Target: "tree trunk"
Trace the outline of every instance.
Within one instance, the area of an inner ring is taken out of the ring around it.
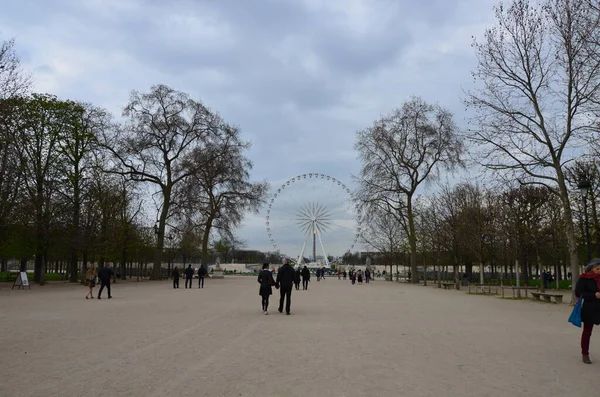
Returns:
[[[569,197],[569,193],[567,188],[561,166],[560,164],[555,167],[557,174],[557,180],[559,188],[561,200],[563,207],[563,224],[565,228],[565,233],[567,238],[571,269],[572,291],[572,297],[571,301],[573,304],[576,300],[575,293],[575,287],[579,277],[580,271],[579,267],[578,250],[573,221],[573,216]]]
[[[212,226],[212,218],[208,218],[203,232],[202,239],[201,263],[202,266],[203,264],[208,271],[207,259],[208,257],[208,244],[210,233],[210,229]]]
[[[163,189],[163,205],[160,213],[158,230],[155,254],[154,257],[153,270],[151,279],[158,280],[161,275],[162,263],[162,256],[164,247],[165,229],[167,217],[169,213],[171,201],[171,191],[172,187],[170,181]]]
[[[600,221],[598,218],[597,206],[596,201],[597,197],[594,191],[592,189],[590,199],[592,216],[592,220],[594,227],[594,238],[596,247],[595,254],[591,257],[595,258],[600,256]]]
[[[408,237],[410,249],[410,265],[412,276],[411,281],[414,285],[419,283],[418,277],[417,260],[417,254],[416,235],[414,221],[414,217],[412,205],[412,195],[407,195],[407,205],[408,231]]]

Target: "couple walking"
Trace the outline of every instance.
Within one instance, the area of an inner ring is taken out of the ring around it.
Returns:
[[[85,298],[88,299],[94,299],[93,290],[99,278],[101,285],[97,298],[101,300],[101,295],[104,288],[106,287],[108,292],[108,299],[112,299],[110,281],[113,276],[113,272],[111,268],[111,264],[109,262],[98,271],[96,269],[93,263],[89,263],[85,278],[85,282],[88,287],[88,293]]]
[[[264,314],[267,315],[268,313],[269,298],[272,293],[272,287],[275,286],[275,288],[280,290],[280,299],[278,311],[282,314],[285,299],[285,305],[286,315],[290,315],[291,305],[291,295],[295,277],[295,271],[289,264],[289,260],[284,257],[283,264],[278,271],[276,280],[274,280],[272,272],[268,269],[269,265],[268,263],[263,264],[262,269],[259,273],[258,278],[258,283],[260,284],[259,293],[262,299],[262,309]]]

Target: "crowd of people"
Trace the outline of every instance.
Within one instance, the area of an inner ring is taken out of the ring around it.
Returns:
[[[204,288],[204,281],[207,274],[206,268],[202,265],[198,268],[197,272],[192,268],[191,263],[183,272],[185,279],[185,288],[192,288],[193,284],[193,278],[196,273],[198,277],[198,288]],[[173,288],[178,290],[179,286],[180,273],[177,266],[175,266],[171,274],[173,282]]]

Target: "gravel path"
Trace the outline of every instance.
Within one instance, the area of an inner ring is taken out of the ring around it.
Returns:
[[[567,323],[570,306],[468,295],[463,292],[379,281],[351,287],[350,282],[329,278],[324,282],[311,281],[309,291],[292,291],[292,316],[276,313],[278,290],[272,298],[269,316],[262,315],[256,280],[252,277],[228,277],[223,280],[208,280],[204,289],[172,289],[170,282],[121,282],[113,286],[113,300],[85,300],[85,287],[58,283],[23,291],[11,291],[7,285],[0,286],[0,396],[283,396],[480,396],[584,396],[597,392],[597,376],[600,365],[600,340],[592,337],[592,358],[599,360],[592,366],[580,362],[578,329]]]

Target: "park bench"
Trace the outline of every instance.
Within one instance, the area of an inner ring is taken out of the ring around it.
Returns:
[[[533,299],[536,300],[541,300],[543,297],[545,301],[550,303],[551,302],[551,298],[554,298],[555,302],[558,303],[562,303],[563,295],[561,294],[541,293],[542,292],[532,292],[531,294]]]
[[[502,295],[503,299],[505,296],[504,292],[506,288],[512,290],[512,297],[515,298],[517,290],[525,291],[525,296],[526,298],[529,290],[533,290],[538,291],[539,287],[529,287],[521,286],[523,287],[509,286],[503,286],[502,289]]]
[[[455,285],[455,283],[453,282],[442,282],[441,284],[444,289],[453,289]]]

